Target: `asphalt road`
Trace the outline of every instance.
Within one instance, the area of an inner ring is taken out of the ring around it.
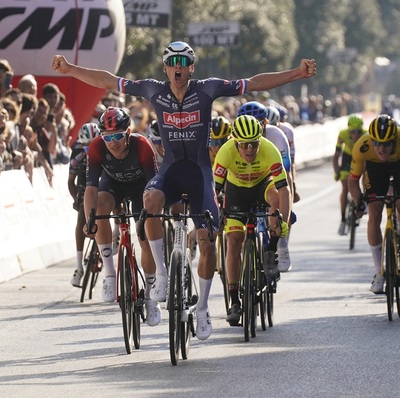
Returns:
[[[68,284],[75,265],[73,261],[64,262],[52,267],[30,273],[0,285],[0,397],[7,397],[126,397],[209,397],[253,396],[274,397],[391,397],[397,395],[399,362],[396,343],[400,335],[400,322],[397,316],[393,322],[387,321],[385,296],[376,296],[368,291],[373,272],[372,262],[366,239],[366,218],[357,230],[355,251],[348,251],[348,238],[336,235],[340,220],[338,206],[339,184],[334,182],[330,163],[298,173],[297,185],[302,200],[294,206],[299,221],[293,226],[290,241],[293,270],[282,275],[275,298],[275,324],[264,332],[258,329],[257,336],[245,343],[242,327],[229,327],[225,320],[222,288],[217,274],[214,279],[210,302],[214,333],[203,343],[193,338],[188,361],[180,360],[178,366],[172,366],[169,357],[167,312],[163,310],[164,320],[156,327],[142,326],[141,348],[128,356],[125,351],[118,305],[102,303],[98,288],[94,300],[79,303],[80,292]]]

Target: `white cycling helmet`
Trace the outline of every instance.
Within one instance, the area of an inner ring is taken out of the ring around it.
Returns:
[[[78,136],[79,141],[84,145],[89,145],[93,140],[95,138],[100,135],[100,131],[98,125],[95,123],[87,123],[83,125],[79,131]]]
[[[177,55],[185,56],[189,58],[189,59],[192,65],[193,64],[195,60],[195,54],[193,49],[185,42],[180,41],[176,41],[169,44],[167,48],[165,50],[163,54],[163,63],[166,63],[167,59],[172,56]]]
[[[274,125],[276,126],[280,120],[280,115],[278,109],[272,106],[267,106],[267,111],[266,116],[270,125]]]

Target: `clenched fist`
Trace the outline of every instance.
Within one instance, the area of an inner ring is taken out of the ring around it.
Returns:
[[[66,74],[68,70],[68,67],[69,65],[64,56],[60,55],[56,55],[53,57],[52,64],[52,69],[55,71],[57,71],[63,74]]]

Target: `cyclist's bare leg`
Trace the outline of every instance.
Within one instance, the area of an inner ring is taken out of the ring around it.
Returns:
[[[198,265],[198,274],[201,278],[206,279],[212,279],[214,275],[216,263],[216,252],[215,243],[216,233],[214,233],[214,242],[210,242],[208,235],[208,230],[200,227],[197,231],[197,237],[199,248],[200,255]]]
[[[96,241],[99,247],[100,252],[102,257],[105,270],[105,277],[111,276],[115,276],[115,269],[112,254],[112,231],[111,224],[109,219],[105,219],[103,220],[96,220],[96,224],[98,225],[98,230],[96,236]],[[115,201],[113,195],[108,192],[102,191],[98,193],[98,199],[97,214],[101,215],[110,214],[115,206]]]
[[[149,190],[144,193],[143,201],[144,203],[144,208],[150,213],[161,213],[165,203],[165,197],[162,191],[158,190]],[[160,219],[156,218],[150,218],[146,220],[145,227],[146,235],[149,241],[153,241],[155,240],[162,239],[163,237],[162,223]]]
[[[139,238],[139,244],[141,248],[141,264],[143,269],[146,274],[155,274],[156,270],[155,263],[153,258],[148,240],[143,241]]]
[[[375,201],[368,204],[368,214],[369,212],[368,225],[367,230],[368,242],[370,246],[375,246],[382,243],[382,234],[380,225],[382,220],[382,213],[384,205],[383,201]]]
[[[342,191],[340,196],[340,200],[341,216],[342,217],[341,221],[345,221],[346,219],[346,210],[348,199],[348,177],[342,180],[341,179],[342,187]]]
[[[164,263],[163,240],[163,231],[161,218],[147,218],[145,225],[145,231],[152,257],[156,275],[155,280],[150,293],[150,296],[153,301],[165,301],[166,296],[167,278],[167,269]],[[145,192],[143,197],[144,207],[149,213],[162,213],[165,203],[165,197],[163,192],[159,190],[149,190]],[[146,257],[149,265],[149,270],[153,269],[148,257]],[[146,272],[146,274],[152,275],[155,272]]]
[[[227,238],[227,242],[226,265],[228,285],[239,284],[240,276],[241,253],[244,236],[244,232],[234,231],[236,232],[230,232],[226,234]]]

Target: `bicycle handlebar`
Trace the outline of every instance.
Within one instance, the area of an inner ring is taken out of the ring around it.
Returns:
[[[202,218],[206,220],[208,232],[208,236],[211,243],[214,241],[213,230],[213,217],[210,211],[206,210],[203,214],[194,214],[174,213],[170,214],[166,213],[148,213],[146,209],[143,208],[139,216],[139,220],[137,230],[137,235],[143,242],[146,238],[144,224],[147,218],[158,218],[171,219],[179,221],[191,218]]]
[[[131,213],[127,214],[123,213],[115,215],[114,214],[100,215],[96,215],[96,209],[92,208],[89,215],[87,223],[87,229],[89,234],[96,234],[98,229],[98,227],[96,223],[95,224],[95,220],[102,219],[117,219],[122,220],[127,218],[131,218],[138,217],[140,213]]]

